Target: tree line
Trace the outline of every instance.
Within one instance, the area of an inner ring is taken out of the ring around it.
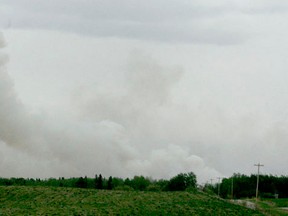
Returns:
[[[65,177],[44,179],[36,178],[0,178],[0,186],[41,186],[64,187],[99,189],[111,190],[142,191],[177,191],[194,190],[199,189],[197,183],[196,175],[192,172],[188,173],[181,173],[169,179],[170,180],[164,179],[155,180],[151,178],[142,176],[142,175],[131,178],[124,178],[114,177],[104,178],[101,174],[97,175],[93,178],[87,177],[81,177],[63,178]],[[257,175],[246,175],[237,173],[228,178],[224,178],[219,184],[206,184],[200,188],[204,191],[220,196],[227,199],[251,198],[255,197],[257,177]],[[288,198],[288,176],[260,175],[259,182],[259,196],[265,198],[272,198],[276,197],[283,198]]]
[[[196,175],[192,172],[187,173],[181,173],[175,176],[168,180],[164,179],[156,180],[147,177],[141,176],[135,176],[132,178],[127,178],[125,179],[111,176],[108,178],[103,177],[101,174],[97,175],[93,178],[86,177],[82,177],[64,178],[65,177],[44,179],[36,178],[0,178],[0,186],[41,186],[64,187],[88,188],[111,190],[120,190],[153,191],[174,191],[195,190],[197,186],[197,182]]]
[[[250,198],[255,197],[256,191],[257,175],[250,175],[250,176],[238,173],[228,178],[224,178],[220,184],[220,185],[216,184],[212,185],[213,184],[206,184],[204,189],[208,191],[212,191],[213,193],[218,194],[219,189],[219,195],[223,198],[237,198],[235,199],[244,198]],[[259,177],[259,196],[263,198],[273,198],[277,197],[282,198],[288,198],[288,176],[261,175]]]

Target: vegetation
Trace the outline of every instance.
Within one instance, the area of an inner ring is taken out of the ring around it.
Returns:
[[[196,175],[193,173],[191,172],[186,174],[181,173],[174,177],[170,179],[166,186],[166,189],[170,191],[183,191],[187,189],[188,188],[196,188]]]
[[[197,189],[197,184],[196,175],[192,172],[187,173],[181,173],[173,177],[169,180],[163,179],[155,180],[142,176],[135,176],[130,179],[128,178],[124,179],[111,176],[107,179],[100,174],[95,176],[95,178],[82,177],[66,178],[62,177],[57,179],[55,178],[44,179],[22,178],[0,178],[0,186],[45,186],[62,187],[81,188],[115,190],[134,191],[183,191],[187,190],[192,191]],[[229,178],[224,178],[220,184],[206,184],[202,190],[212,195],[214,195],[219,193],[220,197],[227,199],[253,198],[255,196],[256,180],[256,175],[247,176],[240,174],[235,174]],[[259,185],[259,197],[264,198],[288,198],[288,176],[283,176],[261,175]]]
[[[69,178],[65,179],[64,177],[56,179],[52,178],[42,180],[40,179],[34,179],[30,178],[26,179],[22,178],[0,178],[0,185],[5,186],[42,186],[65,187],[88,188],[112,190],[113,189],[119,190],[154,191],[183,191],[189,188],[196,189],[197,186],[196,175],[192,172],[188,173],[181,173],[174,177],[169,180],[155,180],[141,176],[135,176],[131,179],[127,178],[124,180],[120,178],[110,176],[108,179],[104,178],[101,174],[99,176],[95,174],[95,178],[80,177],[78,178]]]
[[[232,198],[232,194],[235,199],[243,198],[250,198],[255,197],[256,184],[257,180],[257,176],[253,175],[249,176],[241,174],[234,174],[232,177],[223,179],[220,185],[220,196],[224,198]],[[279,176],[281,177],[270,175],[260,175],[259,182],[259,196],[263,198],[274,198],[278,196],[280,198],[288,198],[288,176]],[[218,190],[218,184],[215,185],[207,184],[204,189],[212,191],[217,194]],[[233,192],[232,189],[232,184],[233,186]]]
[[[111,176],[107,179],[100,174],[92,178],[86,177],[37,179],[29,178],[0,178],[0,215],[48,215],[52,214],[59,215],[281,215],[287,215],[287,211],[280,207],[288,207],[288,199],[262,199],[265,197],[272,198],[276,192],[282,197],[287,196],[287,177],[263,176],[260,177],[260,193],[261,199],[254,205],[255,200],[236,200],[232,203],[215,195],[218,194],[224,198],[232,198],[232,180],[233,182],[233,198],[243,198],[253,197],[255,193],[256,175],[247,176],[239,174],[235,174],[231,177],[222,180],[221,184],[207,184],[202,188],[197,187],[196,175],[192,172],[188,173],[181,173],[173,177],[169,180],[162,179],[156,180],[142,176],[136,176],[124,179]],[[248,209],[248,203],[253,207],[257,206],[257,210]]]
[[[228,202],[213,196],[208,195],[202,192],[164,192],[133,191],[99,190],[91,189],[50,187],[36,186],[0,186],[0,215],[91,215],[180,215],[256,215],[264,215],[258,211],[253,210],[237,205]]]
[[[264,199],[259,202],[258,203],[258,209],[262,212],[267,215],[271,215],[284,216],[288,215],[288,209],[287,211],[288,204],[288,200],[286,199]]]

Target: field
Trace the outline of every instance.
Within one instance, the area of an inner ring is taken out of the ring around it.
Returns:
[[[288,208],[287,210],[288,204],[288,199],[283,199],[284,198],[280,199],[266,199],[262,200],[259,204],[259,209],[260,207],[261,211],[268,215],[276,215],[281,216],[288,215]]]
[[[0,189],[0,215],[91,215],[230,215],[263,215],[262,213],[239,206],[200,192],[190,193],[192,192],[148,192],[126,191],[115,191],[69,188],[38,187],[18,186],[2,186]]]

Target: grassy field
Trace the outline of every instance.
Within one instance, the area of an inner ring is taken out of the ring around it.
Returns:
[[[111,191],[87,189],[67,188],[11,186],[0,187],[0,215],[150,215],[230,215],[264,215],[257,211],[251,210],[241,206],[235,205],[218,198],[199,192],[192,193],[190,192],[148,192],[126,191]]]
[[[261,211],[267,215],[274,215],[281,216],[288,215],[288,211],[286,208],[284,211],[283,207],[287,208],[288,206],[288,199],[283,199],[283,198],[281,199],[264,199],[259,202],[258,206]]]

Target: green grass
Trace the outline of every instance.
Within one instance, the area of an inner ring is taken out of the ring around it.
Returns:
[[[264,214],[268,215],[272,215],[281,216],[288,215],[288,211],[286,210],[280,209],[283,207],[288,207],[288,199],[280,198],[282,199],[264,199],[258,202],[258,207]]]
[[[156,215],[227,215],[264,215],[258,211],[251,210],[241,206],[235,205],[218,198],[199,192],[192,193],[188,192],[148,192],[126,191],[111,191],[87,189],[67,188],[39,187],[8,186],[0,188],[0,215],[147,215],[151,216]]]
[[[280,199],[267,199],[266,201],[272,202],[273,203],[278,207],[288,207],[288,199],[286,198],[282,198]]]

